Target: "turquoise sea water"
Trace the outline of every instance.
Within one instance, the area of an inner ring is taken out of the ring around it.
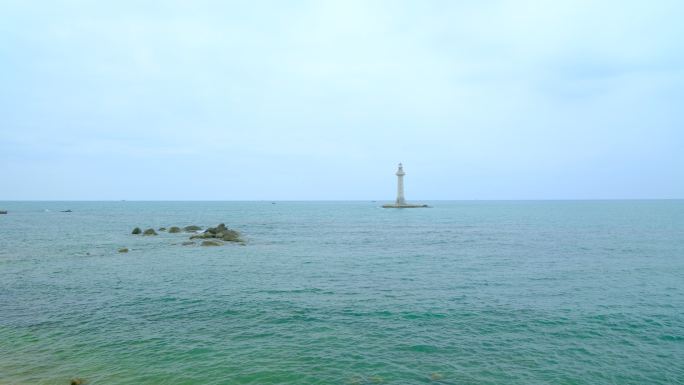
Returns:
[[[68,384],[71,377],[84,377],[91,384],[679,384],[684,383],[684,201],[544,201],[540,202],[432,202],[432,209],[380,209],[381,202],[104,202],[0,202],[9,215],[0,215],[0,384]],[[222,222],[242,232],[248,243],[209,248],[180,245],[189,235],[160,233],[157,237],[130,236],[131,228],[197,224],[205,227]],[[129,247],[129,254],[117,254],[118,247]]]

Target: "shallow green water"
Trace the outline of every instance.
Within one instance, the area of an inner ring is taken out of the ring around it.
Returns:
[[[71,377],[83,377],[96,384],[684,384],[684,201],[569,201],[565,202],[433,202],[433,209],[379,209],[380,202],[277,202],[81,202],[1,202],[8,215],[0,215],[0,384],[68,384]],[[241,231],[247,239],[247,246],[229,245],[218,248],[180,246],[188,234],[165,234],[146,238],[129,235],[131,228],[197,224],[205,226],[221,222]],[[132,250],[126,254],[116,253],[124,245]]]

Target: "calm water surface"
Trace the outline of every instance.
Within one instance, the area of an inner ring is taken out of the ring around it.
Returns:
[[[72,377],[84,377],[94,384],[684,384],[684,201],[558,201],[554,202],[432,202],[433,209],[379,209],[380,202],[2,202],[9,215],[0,215],[0,384],[67,384]],[[189,235],[160,233],[156,238],[129,235],[133,226],[214,225],[222,222],[244,233],[247,244],[211,248],[180,245]],[[116,253],[119,247],[129,247],[129,254]]]

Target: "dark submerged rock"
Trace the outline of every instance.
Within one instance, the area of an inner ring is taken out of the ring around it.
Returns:
[[[184,230],[187,232],[192,232],[201,230],[201,227],[193,225],[188,226],[184,227]]]
[[[160,231],[166,231],[167,230],[166,227],[161,227],[157,230]]]
[[[221,242],[210,240],[204,240],[206,241],[202,241],[201,246],[221,246],[222,244]]]
[[[154,236],[158,235],[154,229],[150,228],[148,229],[147,229],[143,232],[143,236]]]
[[[184,246],[196,245],[195,244],[195,242],[191,241],[186,241],[181,244]]]
[[[9,212],[5,210],[0,210],[0,214],[6,214]]]
[[[139,227],[135,227],[137,228],[134,228],[131,234],[137,235],[142,233],[142,231]]]
[[[173,226],[168,229],[169,234],[170,233],[180,233],[181,231],[181,229],[180,228],[176,226]]]
[[[72,378],[70,381],[70,385],[83,385],[87,383],[87,382],[85,379],[81,378]]]
[[[61,212],[66,213],[70,213],[73,211],[70,209],[65,210],[61,211]]]
[[[118,252],[121,253],[128,253],[129,251],[129,249],[127,248],[122,248],[118,249]]]

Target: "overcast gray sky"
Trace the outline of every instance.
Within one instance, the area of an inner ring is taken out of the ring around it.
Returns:
[[[0,199],[230,200],[235,199],[394,199],[396,163],[405,163],[407,196],[409,200],[449,199],[684,198],[684,1],[242,1],[53,1],[37,2],[0,0]]]

